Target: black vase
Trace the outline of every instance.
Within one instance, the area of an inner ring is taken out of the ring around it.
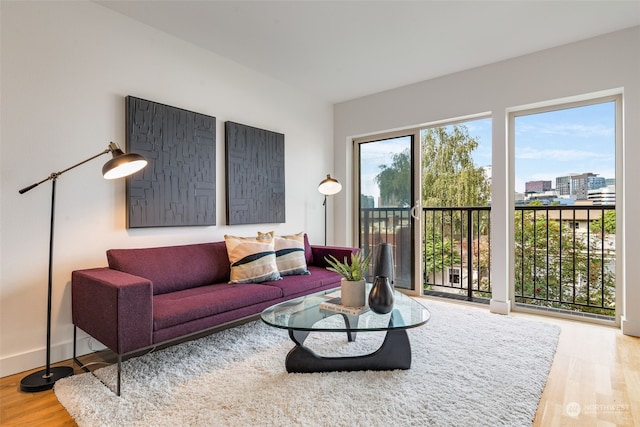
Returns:
[[[381,276],[386,276],[389,280],[391,288],[393,291],[394,285],[395,272],[393,254],[393,248],[391,244],[387,243],[380,243],[378,246],[374,268],[374,277]]]
[[[368,301],[370,309],[376,313],[381,314],[389,313],[393,308],[394,300],[393,291],[390,285],[388,277],[384,276],[377,276],[375,279],[374,284],[369,294]]]

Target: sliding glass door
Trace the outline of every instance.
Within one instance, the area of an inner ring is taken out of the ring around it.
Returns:
[[[414,241],[415,221],[412,216],[413,199],[415,201],[413,180],[414,170],[414,135],[408,134],[383,139],[355,141],[355,154],[357,158],[358,173],[357,178],[359,191],[358,218],[359,246],[371,255],[374,262],[379,243],[390,243],[393,249],[395,268],[394,287],[409,290],[415,290],[415,253]],[[373,280],[373,261],[368,279]]]

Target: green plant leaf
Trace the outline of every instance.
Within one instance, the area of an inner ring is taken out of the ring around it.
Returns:
[[[342,262],[340,261],[332,255],[324,258],[329,265],[326,269],[340,274],[345,280],[352,281],[358,281],[364,279],[366,275],[370,261],[370,255],[363,255],[362,250],[356,253],[352,253],[349,260],[345,256]]]

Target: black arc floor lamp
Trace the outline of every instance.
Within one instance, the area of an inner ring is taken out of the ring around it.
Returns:
[[[328,173],[326,178],[319,183],[318,190],[319,192],[324,195],[324,200],[323,204],[324,208],[324,241],[326,247],[327,241],[327,195],[334,195],[340,192],[342,188],[342,186],[340,182],[329,174]]]
[[[36,392],[51,389],[57,380],[73,374],[73,367],[65,366],[51,367],[50,355],[51,351],[51,318],[52,296],[52,271],[55,202],[56,182],[59,176],[66,172],[92,160],[104,154],[112,153],[113,157],[103,166],[102,172],[105,179],[115,179],[130,175],[140,170],[146,166],[147,162],[141,155],[131,153],[125,154],[115,143],[111,142],[107,149],[85,160],[59,172],[54,172],[45,179],[19,190],[20,195],[47,181],[52,180],[51,211],[49,249],[48,282],[47,325],[46,348],[46,368],[28,375],[21,380],[20,389],[25,392]]]

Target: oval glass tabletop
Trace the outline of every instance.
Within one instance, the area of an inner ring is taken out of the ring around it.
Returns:
[[[264,310],[261,314],[261,319],[266,323],[272,326],[293,331],[346,332],[371,331],[387,331],[395,329],[406,329],[416,327],[424,324],[430,319],[430,313],[424,306],[412,298],[398,291],[394,291],[394,303],[392,311],[386,314],[377,314],[365,306],[360,313],[355,309],[346,309],[339,311],[325,308],[325,303],[330,301],[340,296],[339,290],[326,293],[312,294],[277,304]],[[343,317],[348,317],[349,321],[342,320]],[[366,292],[370,290],[369,284]]]

